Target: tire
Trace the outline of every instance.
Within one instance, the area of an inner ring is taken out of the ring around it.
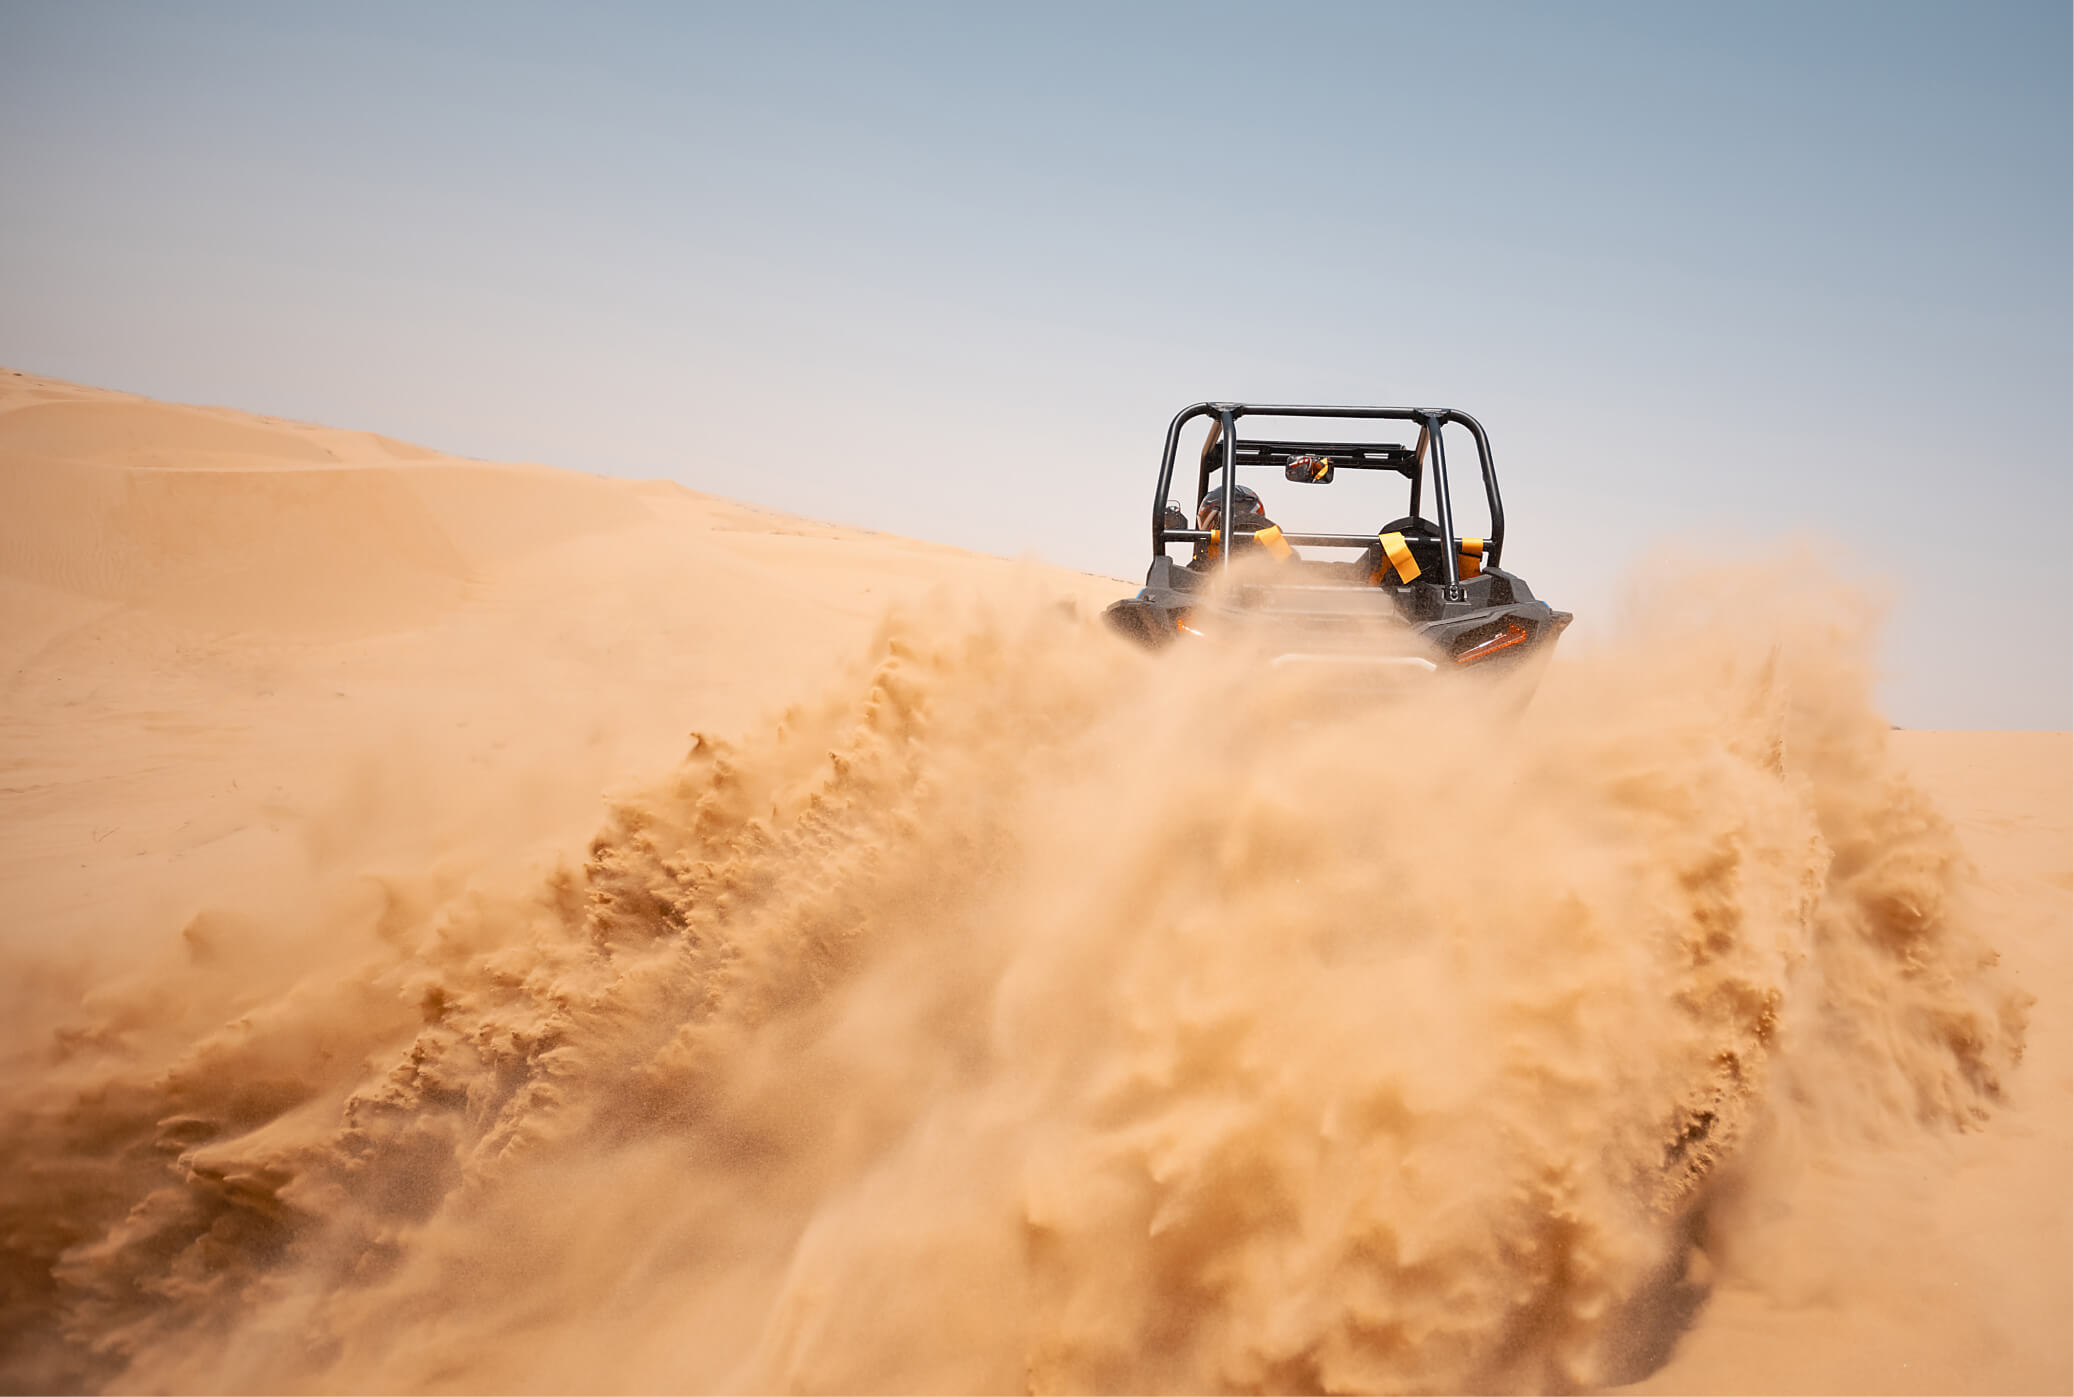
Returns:
[[[1163,610],[1134,598],[1113,603],[1104,612],[1105,620],[1122,635],[1149,649],[1158,649],[1172,639],[1173,628]]]

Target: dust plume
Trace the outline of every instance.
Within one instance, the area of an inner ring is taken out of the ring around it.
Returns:
[[[1235,642],[1144,656],[1048,601],[1000,597],[961,616],[892,615],[863,665],[757,732],[696,739],[678,771],[615,808],[583,859],[530,891],[481,892],[394,876],[295,941],[330,946],[294,977],[251,978],[239,947],[267,928],[191,927],[184,968],[95,992],[60,1031],[10,1045],[0,1215],[0,1383],[17,1389],[1574,1389],[1634,1379],[1660,1363],[1705,1289],[1694,1265],[1718,1190],[1764,1191],[1764,1137],[1816,1127],[1886,1139],[1979,1123],[2021,1054],[2024,1008],[1968,916],[1968,875],[1951,830],[1897,771],[1869,696],[1868,618],[1848,595],[1784,603],[1740,574],[1637,605],[1618,641],[1554,664],[1532,702],[1450,683],[1369,706],[1262,677]]]

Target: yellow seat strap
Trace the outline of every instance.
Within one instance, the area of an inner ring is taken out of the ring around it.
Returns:
[[[1252,538],[1266,548],[1273,556],[1282,561],[1288,561],[1294,554],[1292,546],[1287,542],[1278,526],[1271,524],[1254,532]]]
[[[1385,578],[1385,563],[1394,568],[1399,582],[1408,584],[1417,578],[1421,571],[1401,532],[1378,534],[1383,556],[1369,579],[1372,584],[1380,584]]]
[[[1463,578],[1471,578],[1479,575],[1481,570],[1481,559],[1485,550],[1485,540],[1480,537],[1466,537],[1460,540],[1460,549],[1458,554],[1459,576]]]

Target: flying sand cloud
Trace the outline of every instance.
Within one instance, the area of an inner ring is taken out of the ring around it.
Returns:
[[[1555,667],[1525,712],[1467,691],[1349,709],[1299,685],[1258,685],[1239,650],[1142,657],[1037,590],[887,619],[864,661],[745,737],[696,739],[680,769],[618,804],[583,858],[528,889],[420,901],[399,884],[371,928],[343,924],[293,987],[240,994],[238,957],[197,930],[183,982],[99,997],[58,1039],[44,1072],[6,1087],[8,1174],[9,1377],[15,1385],[226,1388],[1571,1389],[1639,1376],[1661,1359],[1692,1307],[1716,1189],[1763,1194],[1766,1133],[1820,1128],[1892,1141],[1984,1120],[2022,1051],[2024,1008],[1969,914],[1969,877],[1951,831],[1898,771],[1868,694],[1862,620],[1846,592],[1790,605],[1726,572],[1686,597],[1650,601],[1618,642]],[[226,1006],[222,1021],[161,1052],[135,1052],[123,1029],[189,991]]]

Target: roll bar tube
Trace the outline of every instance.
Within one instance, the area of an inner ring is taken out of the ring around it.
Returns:
[[[1437,412],[1424,415],[1430,430],[1430,467],[1435,483],[1435,496],[1442,542],[1441,552],[1444,580],[1451,586],[1459,583],[1456,538],[1452,520],[1451,501],[1442,431],[1443,417]]]
[[[1221,509],[1219,516],[1222,522],[1221,567],[1228,571],[1236,551],[1233,508],[1235,488],[1236,415],[1228,406],[1218,409],[1223,451]]]
[[[1200,402],[1183,409],[1171,421],[1166,437],[1158,483],[1152,505],[1152,539],[1154,556],[1162,555],[1168,542],[1200,542],[1201,530],[1168,531],[1164,523],[1164,506],[1171,493],[1181,430],[1197,417],[1215,414],[1223,435],[1222,519],[1230,520],[1235,471],[1236,423],[1244,416],[1340,418],[1362,420],[1400,420],[1429,427],[1440,527],[1450,545],[1455,538],[1441,427],[1452,422],[1464,426],[1476,443],[1490,520],[1487,556],[1492,567],[1502,565],[1505,528],[1503,506],[1487,435],[1478,420],[1461,411],[1390,407],[1356,407],[1305,405],[1272,405]],[[1454,547],[1443,548],[1447,581],[1459,581]],[[1225,547],[1222,558],[1228,567],[1233,550]]]

